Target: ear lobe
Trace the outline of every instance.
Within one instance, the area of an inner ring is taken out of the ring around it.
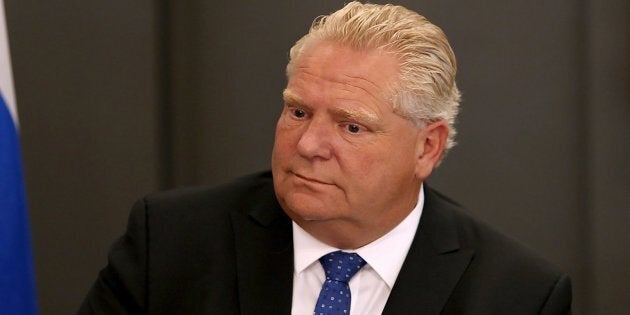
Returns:
[[[422,181],[426,179],[441,159],[449,132],[448,124],[443,120],[439,120],[429,124],[419,132],[417,145],[418,151],[418,159],[416,169],[416,177]]]

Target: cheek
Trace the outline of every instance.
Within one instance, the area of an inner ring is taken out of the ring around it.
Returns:
[[[406,178],[406,174],[412,178],[415,169],[412,150],[397,150],[394,148],[383,150],[383,147],[379,147],[372,150],[358,150],[341,154],[340,162],[340,166],[344,171],[346,179],[352,178],[355,187],[363,191],[369,192],[378,191],[383,185],[387,185],[396,179],[401,178]]]
[[[362,191],[371,186],[375,177],[380,177],[381,169],[386,162],[379,158],[372,152],[363,148],[358,149],[354,148],[350,149],[346,148],[338,151],[337,159],[341,173],[341,180],[347,184],[344,185],[349,191],[358,190]]]
[[[272,154],[272,163],[274,164],[281,163],[287,159],[294,154],[299,136],[297,132],[292,128],[288,128],[279,121],[276,128],[274,143]]]

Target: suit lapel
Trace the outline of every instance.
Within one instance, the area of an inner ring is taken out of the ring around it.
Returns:
[[[237,257],[237,273],[240,309],[242,314],[290,314],[291,306],[293,271],[293,254],[291,222],[281,209],[276,200],[271,187],[267,187],[260,198],[251,198],[259,202],[250,209],[233,213],[232,218],[235,235],[235,245]]]
[[[256,200],[256,204],[248,209],[241,209],[232,213],[231,218],[234,229],[237,260],[237,276],[240,310],[242,314],[290,314],[292,298],[293,264],[293,251],[291,221],[284,213],[278,204],[274,194],[272,185],[268,185],[259,191],[260,196],[252,196],[251,200]],[[439,197],[431,189],[426,188],[425,203],[419,228],[384,310],[382,314],[439,314],[469,263],[474,254],[473,250],[460,248],[456,226],[452,214],[451,205]]]
[[[438,197],[432,190],[427,188],[425,196],[425,203],[420,224],[414,240],[385,307],[383,314],[439,314],[469,263],[474,253],[471,249],[460,249],[456,227],[451,214],[450,205]]]

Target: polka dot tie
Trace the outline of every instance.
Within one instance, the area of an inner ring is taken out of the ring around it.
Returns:
[[[337,315],[341,314],[350,315],[351,295],[348,283],[351,279],[366,263],[357,253],[345,253],[341,251],[335,251],[321,257],[319,260],[325,271],[326,279],[323,284],[313,315]]]

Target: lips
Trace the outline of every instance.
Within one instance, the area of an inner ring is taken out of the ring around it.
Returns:
[[[320,184],[325,185],[332,185],[334,184],[326,182],[310,177],[306,176],[293,172],[292,172],[295,176],[303,180],[308,182]]]

